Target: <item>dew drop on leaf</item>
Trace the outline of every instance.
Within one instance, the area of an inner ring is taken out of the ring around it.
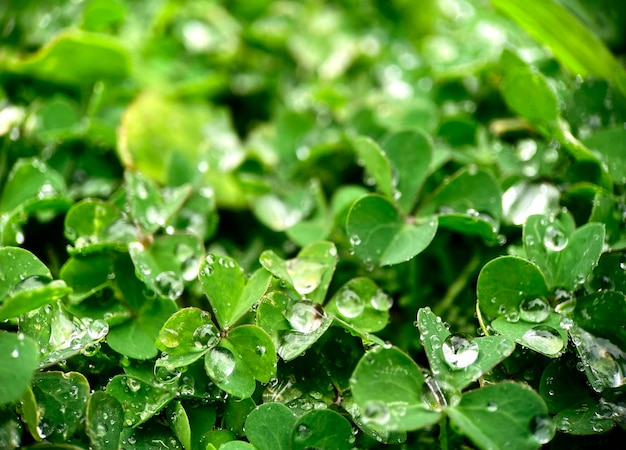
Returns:
[[[320,284],[322,274],[324,270],[325,266],[316,262],[308,261],[296,258],[287,261],[285,267],[293,282],[293,286],[298,293],[302,295],[308,294],[315,290]]]
[[[365,305],[364,300],[353,290],[347,287],[340,290],[336,301],[336,305],[338,310],[341,315],[347,318],[354,318],[358,316],[363,312]]]
[[[526,331],[521,339],[524,344],[533,349],[545,354],[550,355],[556,354],[562,350],[564,345],[563,341],[558,331],[551,327],[546,325],[538,325]]]
[[[494,412],[498,410],[498,406],[496,402],[492,401],[489,401],[486,407],[488,412]]]
[[[194,344],[197,348],[214,347],[218,343],[220,338],[217,330],[215,326],[211,324],[205,324],[196,328],[193,333]]]
[[[174,300],[181,296],[184,288],[183,281],[172,271],[165,271],[158,274],[155,280],[155,286],[159,294],[164,297]]]
[[[289,322],[293,329],[301,333],[307,334],[314,331],[320,327],[325,317],[324,313],[320,306],[308,300],[302,300],[293,304],[285,313],[285,317]]]
[[[157,364],[154,368],[154,375],[156,379],[159,383],[169,384],[175,382],[182,375],[181,372],[174,367],[169,365],[161,365]]]
[[[357,235],[351,235],[349,238],[350,244],[353,246],[358,246],[361,244],[361,240],[359,236]]]
[[[531,419],[530,428],[533,437],[537,443],[541,444],[545,444],[549,442],[554,437],[556,430],[555,424],[552,419],[548,416],[543,415],[539,415]]]
[[[177,347],[180,343],[180,336],[178,331],[171,328],[166,328],[161,330],[159,337],[160,342],[166,347],[171,348]]]
[[[134,378],[128,377],[126,381],[127,388],[131,390],[130,391],[134,393],[138,392],[141,388],[141,382],[138,380]]]
[[[543,240],[544,246],[549,250],[557,252],[562,251],[566,247],[568,243],[568,239],[563,232],[554,226],[550,225],[546,228]]]
[[[388,311],[392,307],[393,303],[393,299],[383,291],[379,289],[370,300],[371,306],[375,309],[379,311]]]
[[[302,441],[306,440],[311,436],[312,432],[309,426],[305,424],[299,424],[296,428],[295,438],[298,440]]]
[[[368,401],[362,413],[362,419],[364,424],[369,424],[381,426],[386,425],[390,421],[391,417],[390,411],[384,403],[377,401]]]
[[[528,299],[527,298],[523,299],[520,305],[520,318],[525,321],[535,323],[540,323],[547,319],[550,312],[550,307],[547,300],[541,296],[536,298]]]
[[[479,351],[478,344],[469,336],[461,334],[452,334],[445,339],[441,347],[445,361],[451,369],[462,369],[467,367],[474,363],[478,357]]]
[[[229,349],[222,347],[214,347],[207,353],[205,363],[207,374],[213,379],[218,382],[220,382],[224,380],[233,373],[236,364],[235,357]]]

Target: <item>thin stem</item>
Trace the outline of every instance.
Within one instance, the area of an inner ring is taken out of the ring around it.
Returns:
[[[444,413],[439,423],[440,432],[439,435],[440,449],[443,450],[448,450],[448,446],[447,423],[447,417]]]
[[[449,287],[443,299],[434,306],[434,313],[440,315],[452,305],[455,299],[463,289],[467,287],[470,278],[477,269],[481,261],[479,255],[475,254],[459,275]]]

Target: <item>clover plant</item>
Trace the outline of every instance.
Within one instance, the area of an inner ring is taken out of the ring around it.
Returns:
[[[246,450],[419,448],[458,449],[618,448],[626,428],[626,74],[624,67],[626,7],[610,1],[558,0],[290,1],[64,0],[2,2],[0,17],[0,448]]]

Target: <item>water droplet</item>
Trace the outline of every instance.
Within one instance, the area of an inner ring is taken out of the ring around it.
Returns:
[[[498,410],[498,406],[496,402],[492,401],[489,401],[486,407],[488,412],[494,412]]]
[[[533,184],[523,181],[512,186],[503,193],[502,200],[503,216],[510,222],[516,225],[523,225],[527,220],[530,215],[539,214],[550,214],[556,212],[559,207],[560,192],[556,187],[547,183]]]
[[[479,351],[478,344],[469,336],[461,334],[452,334],[445,339],[441,347],[445,361],[451,369],[460,369],[468,367],[475,362],[478,357]]]
[[[351,235],[349,238],[350,244],[353,246],[358,246],[361,244],[361,240],[359,236],[357,235]]]
[[[179,276],[172,271],[164,271],[157,275],[155,282],[155,286],[158,292],[161,296],[169,298],[171,300],[175,300],[182,295],[184,288],[183,282]]]
[[[207,353],[205,361],[205,367],[208,375],[217,382],[222,382],[233,373],[236,363],[235,358],[231,351],[224,347],[214,347]]]
[[[546,325],[539,325],[527,330],[521,338],[521,343],[526,346],[541,353],[548,355],[555,355],[563,349],[564,343],[558,331],[551,327]]]
[[[17,349],[13,349],[11,353],[11,357],[14,358],[18,358],[19,356],[19,350]]]
[[[320,305],[319,305],[307,300],[302,300],[293,304],[289,310],[285,312],[285,316],[294,330],[306,334],[310,333],[318,329],[325,319],[325,315]]]
[[[138,380],[134,378],[128,377],[126,381],[126,384],[129,389],[134,393],[138,392],[141,388],[141,382]]]
[[[148,188],[145,182],[138,180],[137,181],[137,182],[134,187],[135,187],[135,194],[136,194],[138,198],[143,200],[147,199],[149,195]]]
[[[557,252],[562,251],[566,247],[568,243],[568,239],[563,232],[553,225],[550,225],[546,228],[543,240],[544,246],[549,250]]]
[[[154,367],[154,375],[156,379],[159,383],[169,384],[174,382],[180,378],[182,374],[180,370],[172,366],[159,364],[158,360]]]
[[[380,288],[372,297],[370,303],[373,308],[379,311],[388,311],[392,307],[393,303],[393,299],[383,291]]]
[[[365,406],[361,416],[364,424],[369,424],[381,426],[386,425],[390,421],[391,417],[390,411],[384,403],[377,401],[369,401]]]
[[[298,440],[302,441],[306,440],[312,435],[312,431],[310,427],[308,425],[304,424],[299,424],[296,428],[296,433],[295,438]]]
[[[177,347],[180,343],[180,336],[178,331],[171,328],[166,328],[161,330],[159,337],[160,342],[166,347],[173,348]]]
[[[541,297],[530,299],[523,299],[520,305],[520,318],[528,322],[539,323],[547,319],[550,312],[550,306],[545,298]]]
[[[359,316],[363,312],[365,305],[364,300],[353,290],[348,287],[343,287],[340,291],[336,301],[336,305],[338,310],[341,315],[347,318],[353,318]]]
[[[265,346],[257,345],[255,348],[255,353],[260,356],[261,356],[265,355],[266,351],[266,347]]]
[[[193,333],[194,344],[197,348],[214,347],[218,343],[220,338],[219,333],[216,327],[212,324],[205,324],[196,328]]]
[[[555,424],[552,419],[548,416],[543,415],[539,415],[531,419],[530,430],[532,434],[534,439],[540,444],[545,444],[549,442],[554,437],[556,430]]]
[[[300,258],[297,258],[286,261],[285,268],[292,280],[293,286],[299,294],[304,295],[311,293],[313,291],[319,286],[325,266],[316,262],[308,261]]]

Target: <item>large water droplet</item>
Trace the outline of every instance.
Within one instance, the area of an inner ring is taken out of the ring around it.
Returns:
[[[563,340],[557,330],[547,325],[538,325],[526,331],[521,339],[521,343],[530,348],[546,355],[555,355],[563,349],[564,344]]]
[[[341,315],[347,318],[353,318],[359,316],[363,312],[365,305],[364,300],[353,290],[346,286],[345,288],[341,289],[336,301],[336,305],[338,310]]]
[[[285,267],[287,272],[292,279],[293,285],[297,292],[302,295],[308,294],[315,290],[319,285],[325,266],[316,262],[296,258],[287,261]]]
[[[310,301],[306,300],[302,300],[293,304],[291,308],[285,312],[285,316],[294,330],[306,334],[310,333],[318,329],[324,321],[325,316],[321,306]]]
[[[229,349],[222,347],[214,347],[207,353],[205,361],[205,367],[208,375],[214,380],[218,382],[224,381],[229,376],[233,373],[236,364],[235,357]]]
[[[220,338],[219,333],[217,329],[214,325],[210,324],[205,324],[196,328],[193,333],[194,345],[199,348],[214,347],[218,343]]]
[[[381,426],[386,425],[390,421],[391,417],[390,411],[384,403],[377,401],[369,401],[365,406],[362,413],[362,417],[363,423]]]
[[[550,306],[547,300],[541,296],[536,298],[528,299],[523,299],[520,305],[520,318],[528,322],[539,323],[547,319],[550,312]]]
[[[393,299],[383,291],[380,288],[373,296],[370,302],[373,308],[379,311],[388,311],[392,307],[393,303]]]
[[[175,300],[181,296],[184,288],[183,281],[172,271],[164,271],[157,275],[155,282],[155,286],[158,292],[161,296],[169,298],[171,300]]]
[[[540,444],[545,444],[549,442],[554,436],[556,431],[556,427],[552,419],[548,416],[543,415],[539,415],[531,419],[530,426],[530,430],[532,434],[534,439]]]
[[[566,247],[568,243],[568,239],[563,232],[556,227],[551,225],[546,228],[543,240],[544,246],[549,250],[557,252],[562,251]]]
[[[172,348],[177,347],[180,343],[180,335],[178,331],[171,328],[162,329],[159,335],[159,340],[165,347]]]
[[[512,186],[503,193],[502,201],[503,216],[510,222],[516,225],[520,225],[524,224],[530,215],[539,214],[547,215],[552,213],[556,213],[559,207],[560,192],[556,187],[547,183],[533,184],[523,181]]]
[[[452,334],[445,339],[441,347],[445,361],[451,369],[460,369],[468,367],[475,362],[478,357],[479,351],[478,344],[470,336],[466,336],[462,334]]]

